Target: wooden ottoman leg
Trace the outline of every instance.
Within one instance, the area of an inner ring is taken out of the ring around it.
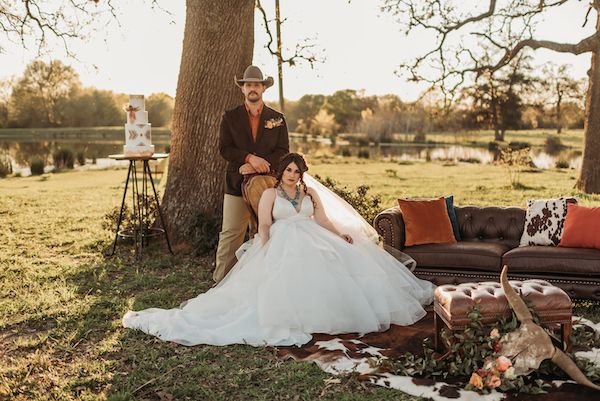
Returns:
[[[434,338],[434,349],[439,352],[443,351],[442,347],[441,330],[442,326],[440,322],[440,317],[436,314],[438,313],[434,312],[434,333],[435,331]]]
[[[569,323],[561,323],[561,338],[562,344],[561,344],[563,348],[566,352],[571,352],[572,348],[572,345],[570,340],[570,336],[572,333],[572,322],[567,322]]]

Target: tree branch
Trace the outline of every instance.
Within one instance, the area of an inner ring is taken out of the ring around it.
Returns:
[[[256,8],[261,12],[266,32],[269,38],[267,45],[265,47],[271,54],[281,60],[282,63],[286,63],[291,66],[296,65],[298,59],[308,62],[313,69],[315,64],[324,60],[315,53],[311,50],[318,48],[315,44],[310,42],[311,38],[306,38],[296,44],[295,51],[291,57],[285,58],[277,50],[273,50],[272,47],[274,40],[269,24],[273,20],[269,20],[266,12],[262,6],[260,0],[256,0]],[[281,21],[281,23],[285,22],[285,19]]]

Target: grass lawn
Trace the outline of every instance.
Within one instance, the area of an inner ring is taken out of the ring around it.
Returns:
[[[150,307],[172,307],[210,288],[213,257],[201,258],[188,255],[166,256],[161,249],[155,249],[136,265],[124,245],[113,259],[105,259],[101,254],[111,243],[113,236],[101,228],[102,217],[120,204],[126,169],[59,173],[38,177],[0,179],[0,390],[0,400],[99,400],[160,399],[255,400],[415,400],[398,391],[360,384],[352,377],[344,378],[339,385],[329,386],[323,381],[330,377],[313,364],[277,361],[272,350],[241,345],[225,347],[202,346],[188,347],[162,342],[150,336],[120,327],[120,318],[126,310]],[[397,164],[350,159],[341,162],[330,159],[311,160],[311,173],[330,176],[351,187],[365,183],[373,186],[371,191],[383,194],[384,206],[392,206],[396,197],[423,197],[454,193],[459,204],[522,204],[525,199],[578,193],[572,189],[577,174],[569,170],[554,170],[522,174],[523,190],[511,190],[505,173],[500,167],[465,164],[453,166],[431,163]],[[600,196],[582,196],[581,204],[600,204]]]

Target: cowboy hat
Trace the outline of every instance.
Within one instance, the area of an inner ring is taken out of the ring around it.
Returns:
[[[249,65],[244,72],[243,78],[237,80],[237,76],[234,76],[234,80],[237,86],[242,87],[245,82],[252,82],[263,83],[265,86],[267,88],[273,85],[274,82],[272,77],[270,76],[263,80],[263,75],[261,70],[257,66]]]

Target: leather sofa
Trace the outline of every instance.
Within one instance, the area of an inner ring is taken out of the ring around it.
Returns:
[[[524,229],[526,210],[515,207],[495,207],[455,206],[461,240],[454,244],[428,244],[405,247],[405,227],[399,207],[390,208],[378,214],[374,220],[374,226],[383,239],[385,244],[403,252],[416,260],[415,275],[432,282],[436,285],[486,281],[498,281],[502,266],[506,264],[509,268],[509,279],[543,279],[565,290],[572,299],[587,299],[600,300],[600,250],[593,249],[540,246],[519,247],[520,238]]]

